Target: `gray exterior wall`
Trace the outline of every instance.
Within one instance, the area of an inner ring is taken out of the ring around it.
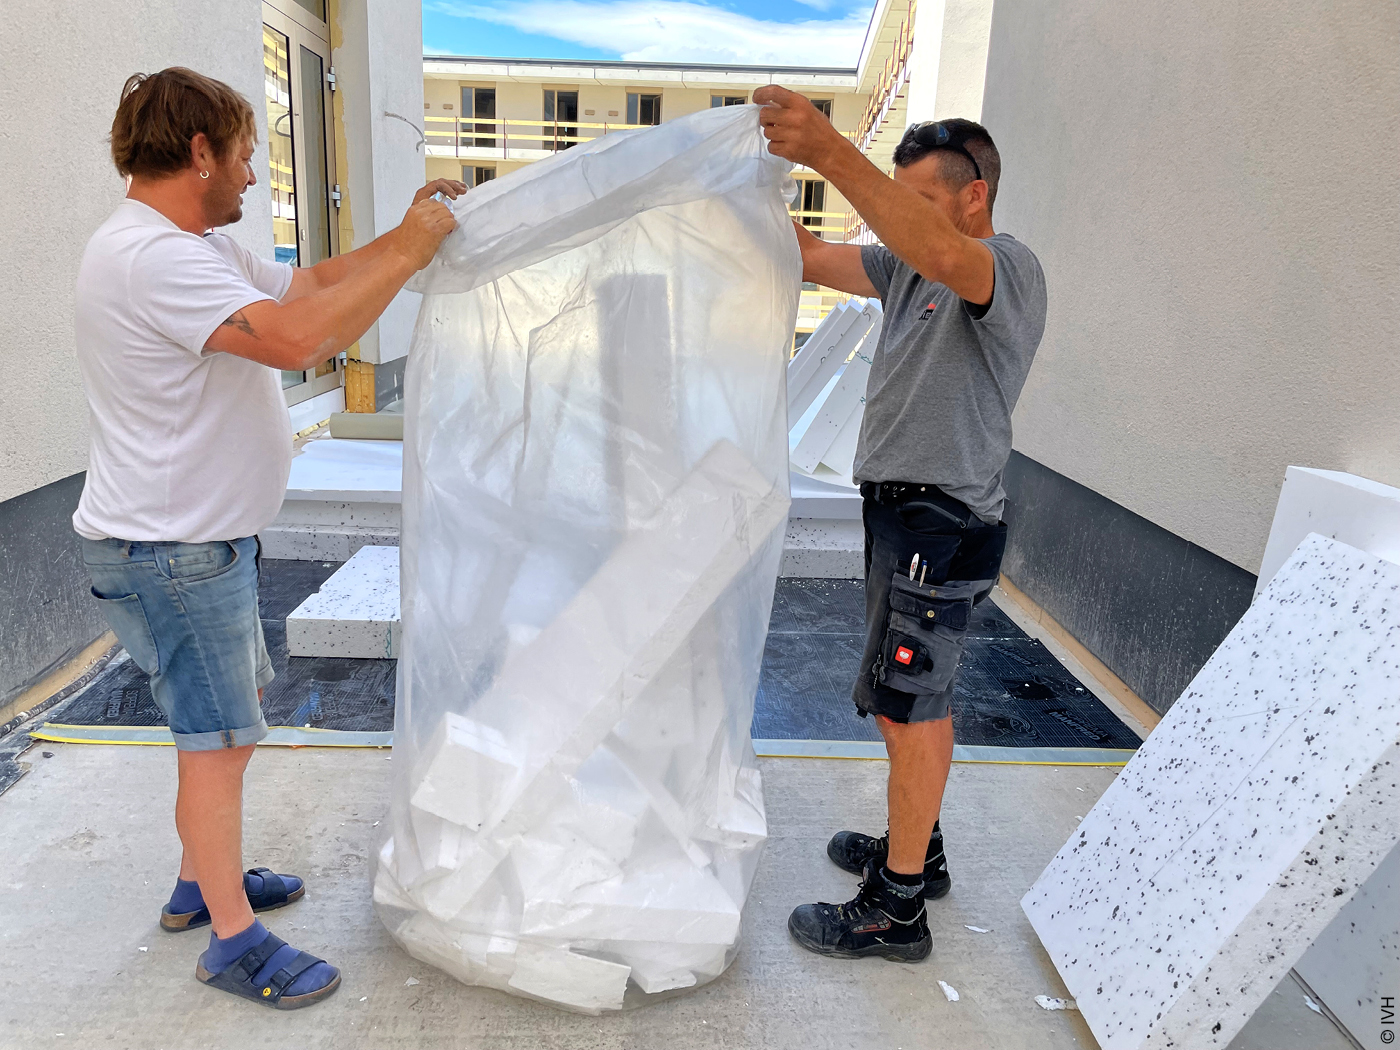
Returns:
[[[1002,571],[1160,714],[1169,708],[1249,606],[1257,577],[1020,453],[1013,453],[1006,470],[1008,547]]]
[[[1400,300],[1400,5],[1369,0],[1237,0],[1165,0],[1150,4],[995,0],[982,116],[1004,159],[995,225],[1038,253],[1046,273],[1049,307],[1045,337],[1014,415],[1016,450],[1249,572],[1258,571],[1285,468],[1292,464],[1345,471],[1400,486],[1400,368],[1395,367]]]
[[[104,616],[90,596],[90,583],[81,558],[78,539],[70,523],[84,484],[85,473],[79,473],[0,503],[0,708],[18,693],[64,663],[109,628]]]

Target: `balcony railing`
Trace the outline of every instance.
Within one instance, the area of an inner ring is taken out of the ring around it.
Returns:
[[[807,230],[825,239],[843,240],[848,213],[844,212],[793,210],[788,213],[796,220],[801,221]],[[837,234],[835,239],[826,235]]]
[[[558,121],[425,115],[424,120],[424,136],[428,155],[436,157],[452,156],[467,159],[538,159],[538,154],[554,152],[596,139],[609,133],[653,126],[610,122]],[[842,132],[847,139],[855,140],[855,132]],[[794,171],[807,172],[807,168],[799,166]]]
[[[484,149],[491,156],[501,159],[511,158],[511,150],[552,152],[595,139],[608,133],[648,126],[622,123],[609,123],[431,116],[425,115],[425,139],[429,156],[452,156],[480,159]]]
[[[875,132],[879,129],[895,100],[908,83],[908,62],[912,49],[916,0],[910,0],[907,14],[897,31],[891,51],[873,85],[870,101],[853,137],[862,152],[868,151]]]

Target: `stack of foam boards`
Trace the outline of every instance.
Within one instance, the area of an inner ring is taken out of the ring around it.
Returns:
[[[401,442],[328,438],[310,441],[293,460],[284,502],[273,524],[260,533],[264,556],[279,559],[344,561],[365,545],[398,545],[401,519],[403,451]]]
[[[1400,565],[1314,533],[1300,544],[1022,901],[1024,909],[1104,1050],[1225,1047],[1269,993],[1394,850],[1400,833]]]
[[[447,711],[411,771],[407,818],[381,850],[374,889],[379,910],[409,952],[459,977],[588,1012],[621,1008],[630,981],[645,994],[692,986],[721,972],[737,946],[741,908],[766,831],[761,786],[746,728],[734,724],[734,690],[751,695],[757,668],[735,667],[720,625],[739,615],[758,564],[775,562],[789,500],[731,444],[720,440],[648,519],[629,532],[543,629],[517,630],[486,691],[462,713]]]
[[[782,575],[792,577],[857,578],[863,574],[863,534],[860,496],[850,475],[862,418],[867,377],[883,319],[878,301],[853,299],[832,309],[788,364],[787,381],[792,508],[786,539]]]
[[[863,411],[868,373],[882,323],[882,311],[878,301],[854,299],[834,307],[789,363],[787,373],[790,459],[794,469],[806,475],[825,473],[849,485]]]

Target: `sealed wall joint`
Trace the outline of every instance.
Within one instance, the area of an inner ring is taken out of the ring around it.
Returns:
[[[1013,452],[1005,473],[1010,531],[1003,572],[1158,712],[1166,711],[1251,604],[1255,576],[1018,452]]]
[[[68,660],[109,628],[104,616],[90,596],[90,584],[70,521],[83,487],[85,473],[79,473],[0,503],[0,705]]]

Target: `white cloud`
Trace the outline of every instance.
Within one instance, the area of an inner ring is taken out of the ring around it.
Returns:
[[[433,9],[449,15],[479,19],[527,33],[556,38],[584,46],[619,53],[625,61],[674,61],[740,64],[851,67],[857,62],[869,18],[859,10],[837,18],[782,22],[768,21],[688,0],[533,0],[490,5],[445,1],[432,4]],[[828,0],[801,0],[817,8]]]

